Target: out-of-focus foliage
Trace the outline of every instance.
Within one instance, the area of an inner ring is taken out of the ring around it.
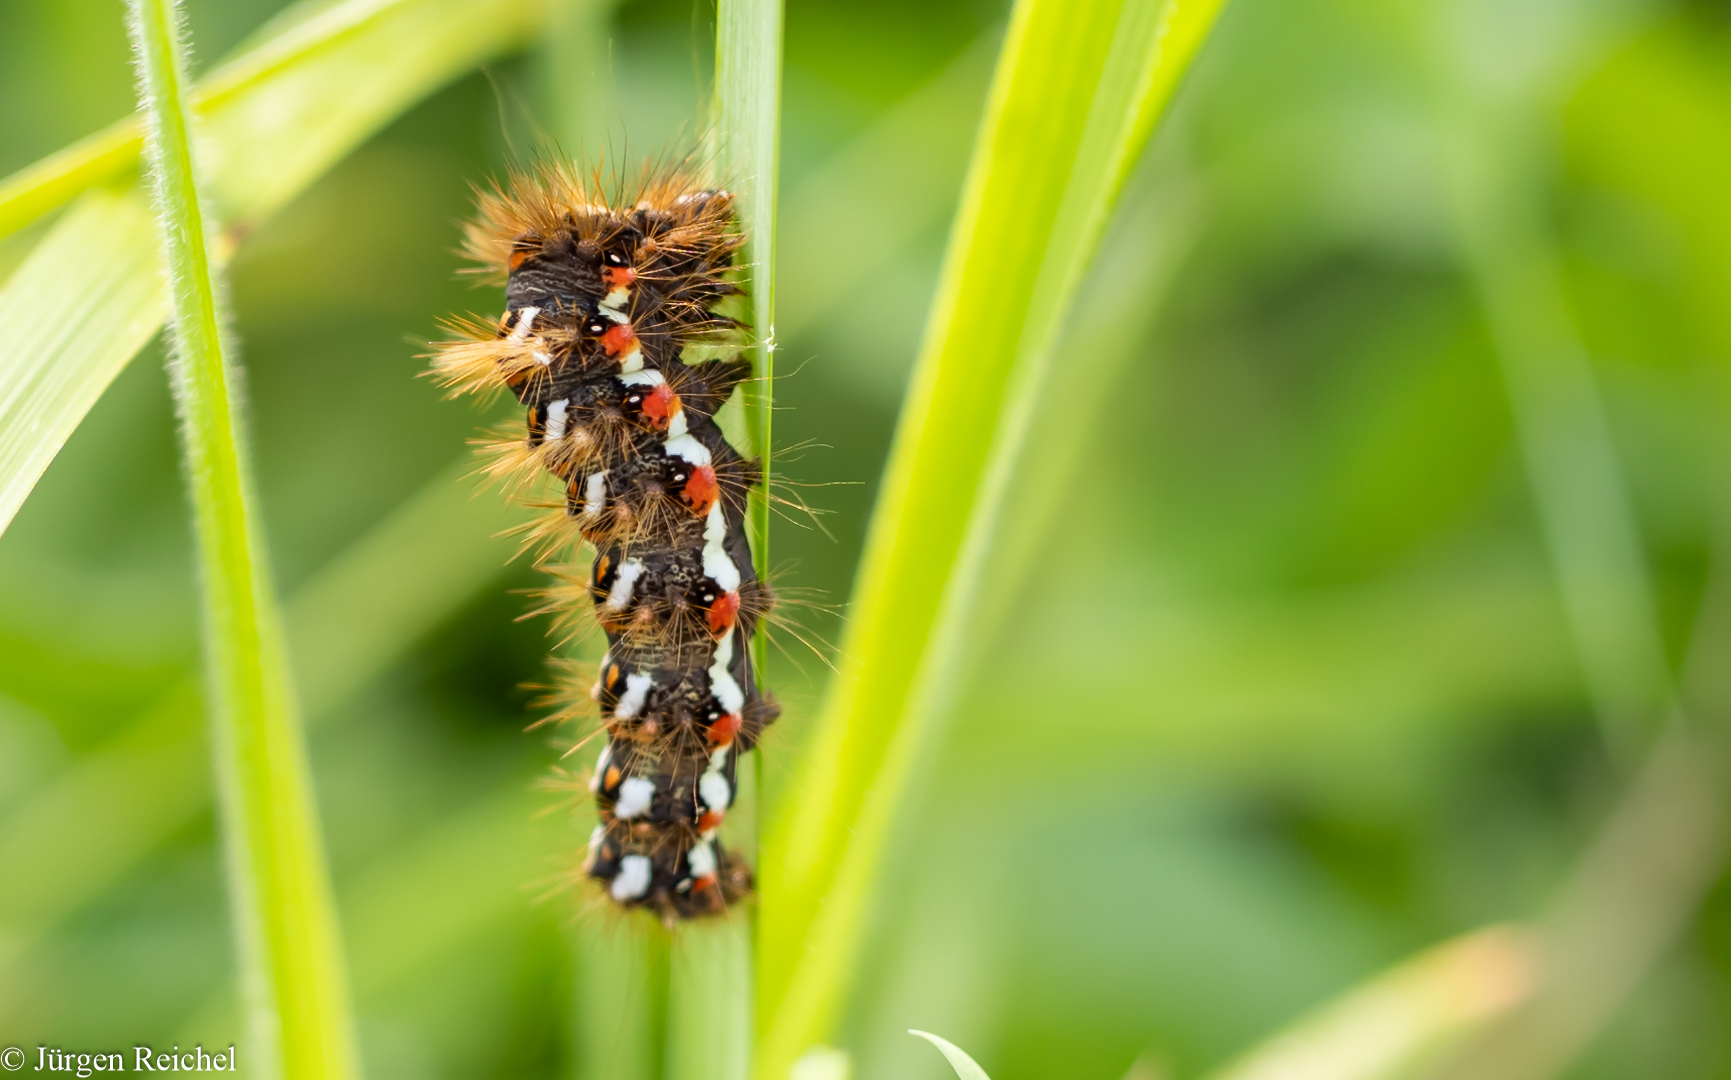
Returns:
[[[999,596],[947,740],[905,814],[840,1045],[854,1052],[856,1077],[942,1078],[947,1066],[905,1029],[939,1030],[1001,1079],[1202,1074],[1354,984],[1444,938],[1540,909],[1617,795],[1536,517],[1479,294],[1463,263],[1435,146],[1455,94],[1503,71],[1534,122],[1526,156],[1572,324],[1590,352],[1674,667],[1688,648],[1724,497],[1731,323],[1731,16],[1709,4],[1575,0],[1233,0],[1114,226],[1073,327],[1078,372],[1038,433],[1046,453],[991,587]],[[454,276],[456,231],[472,182],[535,147],[541,74],[530,57],[461,81],[395,123],[250,237],[230,268],[270,546],[289,617],[370,1076],[568,1076],[594,1047],[595,1017],[572,1020],[578,935],[610,932],[610,920],[558,893],[587,832],[532,787],[553,753],[521,727],[544,671],[544,624],[516,621],[533,575],[509,559],[493,494],[471,499],[452,474],[481,415],[439,400],[414,357],[442,312],[497,306]],[[197,713],[184,688],[197,663],[192,554],[161,367],[151,354],[119,376],[0,541],[0,1041],[96,1050],[145,1041],[226,1045],[237,1036],[227,929]],[[787,591],[843,598],[927,302],[1004,7],[994,2],[792,0],[786,19],[776,441],[829,534],[778,521],[774,549]],[[126,114],[131,104],[123,31],[113,3],[65,0],[0,6],[0,172],[9,172]],[[1570,1075],[1724,1077],[1731,995],[1726,902],[1719,893]],[[708,67],[707,12],[684,3],[627,0],[614,15],[608,131],[619,154],[649,154],[691,136]],[[793,641],[769,674],[788,711],[765,753],[765,798],[785,787],[827,668]],[[219,56],[276,10],[267,0],[192,0],[200,57]],[[1421,71],[1409,51],[1414,25],[1447,62]],[[0,243],[8,272],[40,231]],[[812,610],[810,633],[834,639],[835,616]]]

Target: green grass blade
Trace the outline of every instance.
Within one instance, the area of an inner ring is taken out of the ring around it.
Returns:
[[[401,110],[473,66],[523,40],[540,8],[531,0],[351,0],[296,19],[208,79],[199,133],[217,209],[235,239],[292,197]],[[106,386],[160,326],[166,310],[154,234],[141,197],[98,189],[89,191],[48,233],[0,291],[0,531],[6,527],[53,457]],[[35,182],[40,199],[72,182],[64,172]],[[77,295],[85,302],[75,313],[62,310],[64,297]]]
[[[715,175],[733,191],[745,237],[742,277],[753,337],[746,351],[755,378],[744,388],[742,403],[748,454],[757,458],[765,480],[749,497],[746,526],[758,578],[768,577],[775,279],[774,264],[783,11],[781,0],[721,0],[717,7],[713,155]],[[675,1080],[745,1080],[751,1074],[753,1018],[753,955],[750,916],[743,911],[726,919],[679,927],[672,941],[669,969],[667,1075]],[[740,782],[745,792],[729,840],[755,856],[756,769],[740,769]],[[765,669],[767,626],[760,620],[751,648],[760,680]]]
[[[910,1029],[908,1033],[922,1038],[933,1044],[944,1056],[956,1073],[958,1080],[989,1080],[988,1075],[974,1060],[957,1046],[940,1037],[920,1030]]]
[[[666,1077],[670,1080],[731,1080],[748,1076],[751,1062],[751,930],[748,912],[736,911],[728,916],[676,929],[671,941],[668,984]]]
[[[0,238],[9,235],[93,186],[126,174],[136,167],[142,140],[136,119],[130,117],[44,158],[0,181]]]
[[[303,735],[293,704],[277,611],[266,571],[233,387],[234,373],[224,356],[214,276],[194,165],[185,88],[184,45],[173,0],[132,0],[130,22],[147,134],[147,153],[170,285],[174,355],[170,367],[193,506],[201,574],[213,744],[249,1034],[248,1049],[258,1074],[290,1078],[354,1076],[358,1070],[339,935],[313,801]]]
[[[1348,991],[1274,1035],[1242,1057],[1210,1075],[1210,1080],[1397,1080],[1408,1077],[1466,1035],[1487,1026],[1530,998],[1540,977],[1538,948],[1528,932],[1508,927],[1491,927],[1448,941]]]
[[[815,736],[807,775],[777,812],[763,855],[763,923],[759,955],[760,1077],[779,1080],[806,1047],[821,1039],[831,1022],[849,971],[889,824],[926,728],[939,713],[997,516],[1057,334],[1127,174],[1219,11],[1218,0],[1098,0],[1088,3],[1024,0],[1015,9],[993,85],[934,308],[879,496],[832,690]]]
[[[154,222],[141,192],[98,189],[86,193],[39,243],[0,291],[0,532],[4,529],[72,432],[121,369],[160,329],[166,305]],[[67,297],[82,297],[83,307],[68,307]]]
[[[572,1030],[574,1080],[666,1080],[665,1060],[668,1045],[669,937],[663,928],[647,920],[631,919],[578,925],[575,929],[576,984],[574,988]]]
[[[740,216],[747,238],[743,256],[744,276],[755,339],[748,353],[756,380],[744,410],[753,453],[757,454],[768,474],[774,339],[774,267],[782,34],[782,0],[721,0],[717,13],[715,157],[717,172],[736,191]],[[766,569],[767,502],[753,509],[754,557],[760,575]]]

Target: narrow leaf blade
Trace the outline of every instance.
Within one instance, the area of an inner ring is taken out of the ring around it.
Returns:
[[[759,1006],[764,1030],[759,1076],[779,1080],[793,1060],[828,1031],[846,985],[890,822],[924,741],[954,684],[964,636],[998,515],[1062,321],[1130,168],[1220,8],[1219,0],[1095,0],[1085,3],[1024,0],[1015,9],[988,101],[938,293],[873,518],[835,679],[810,751],[807,775],[776,814],[764,851]]]
[[[959,1080],[989,1080],[988,1074],[973,1059],[958,1047],[939,1036],[915,1029],[909,1029],[909,1034],[922,1038],[933,1044],[946,1058],[958,1076]]]

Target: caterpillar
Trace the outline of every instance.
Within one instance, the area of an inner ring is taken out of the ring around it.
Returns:
[[[751,870],[717,835],[736,796],[739,755],[752,749],[780,709],[757,685],[749,644],[773,597],[755,574],[744,528],[747,495],[761,471],[724,439],[715,414],[752,371],[736,354],[749,326],[721,311],[741,290],[734,265],[744,242],[731,193],[705,186],[687,169],[645,172],[633,197],[605,197],[601,174],[585,177],[568,166],[544,166],[477,192],[477,213],[465,230],[467,256],[504,285],[505,313],[496,321],[462,317],[448,321],[449,339],[434,345],[433,374],[453,394],[508,390],[526,410],[524,426],[488,448],[487,472],[526,488],[549,477],[563,492],[527,533],[556,582],[545,594],[558,626],[571,627],[588,605],[608,642],[591,692],[605,736],[590,784],[599,815],[582,868],[621,907],[650,909],[667,923],[720,912],[751,892]],[[586,546],[594,553],[586,572],[565,563]]]

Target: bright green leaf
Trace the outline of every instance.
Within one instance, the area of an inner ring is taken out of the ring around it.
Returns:
[[[1024,0],[1015,9],[988,102],[933,311],[894,443],[856,585],[838,671],[814,739],[806,773],[774,818],[763,855],[758,1013],[763,1033],[758,1076],[781,1080],[794,1060],[828,1031],[846,985],[891,817],[928,728],[940,714],[1003,498],[1056,337],[1130,169],[1219,10],[1219,0],[1092,0],[1084,3]]]

